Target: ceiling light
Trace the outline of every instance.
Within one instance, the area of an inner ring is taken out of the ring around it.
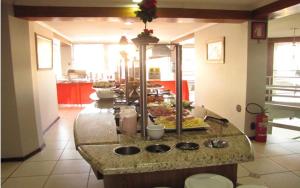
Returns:
[[[132,25],[133,23],[129,21],[125,22],[125,25]]]
[[[152,56],[149,58],[153,59],[165,57],[169,57],[171,56],[171,52],[170,48],[169,48],[165,45],[155,45],[152,49]]]
[[[126,36],[122,36],[119,42],[120,45],[127,45],[128,44],[128,40],[127,40]]]
[[[131,1],[135,3],[139,3],[143,0],[133,0]]]

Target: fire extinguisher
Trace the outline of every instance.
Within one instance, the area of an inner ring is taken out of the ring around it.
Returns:
[[[246,111],[251,114],[255,114],[256,115],[255,128],[255,133],[256,131],[255,137],[255,141],[260,142],[266,142],[267,138],[267,134],[268,116],[266,115],[266,111],[263,107],[258,104],[254,103],[249,103],[248,105],[247,103]],[[249,110],[250,106],[252,106],[253,105],[259,108],[259,112],[254,112]]]

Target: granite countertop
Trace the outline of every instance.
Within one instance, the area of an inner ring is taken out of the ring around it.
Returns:
[[[82,111],[80,112],[75,121],[74,126],[75,146],[83,145],[117,143],[124,140],[128,138],[123,135],[117,135],[116,126],[113,113],[112,104],[108,102],[104,102],[99,105],[96,102],[90,105]],[[243,133],[237,128],[233,124],[229,123],[221,129],[221,124],[211,121],[206,122],[211,126],[207,130],[189,131],[188,138],[196,134],[206,138],[215,137],[220,135],[225,136],[242,135]],[[212,112],[207,112],[211,115],[217,116],[216,114],[212,114]],[[183,133],[183,138],[185,135]],[[98,107],[101,106],[101,108]]]
[[[119,139],[117,133],[115,121],[113,113],[112,107],[109,103],[103,104],[103,108],[97,108],[94,102],[93,103],[80,112],[75,120],[74,125],[74,133],[75,143],[76,147],[80,145],[101,144],[108,144],[119,143]]]
[[[175,144],[179,141],[176,139],[169,139],[158,141],[147,141],[141,140],[133,144],[126,143],[103,145],[83,145],[79,147],[79,151],[86,160],[103,175],[118,174],[133,173],[150,172],[166,170],[170,170],[203,167],[220,165],[233,164],[249,161],[253,160],[253,152],[250,141],[244,135],[224,137],[221,138],[229,143],[228,147],[220,149],[204,147],[204,143],[206,139],[200,136],[190,139],[184,138],[183,140],[199,143],[200,147],[198,150],[190,151],[183,151],[175,148]],[[121,146],[137,146],[142,150],[139,154],[124,156],[114,153],[114,149]],[[149,153],[144,148],[148,145],[157,143],[171,145],[171,150],[164,153]]]
[[[230,164],[234,164],[242,162],[250,161],[254,159],[251,143],[245,135],[231,123],[224,127],[221,134],[220,124],[209,121],[210,128],[208,130],[188,131],[184,131],[179,139],[175,133],[166,133],[162,139],[154,141],[144,139],[138,134],[134,136],[128,136],[117,133],[112,107],[108,104],[101,104],[102,108],[97,108],[97,105],[92,104],[80,112],[74,123],[74,130],[75,144],[78,150],[85,159],[95,168],[104,175],[131,173],[148,172],[189,168]],[[228,147],[220,149],[208,148],[203,145],[204,141],[210,138],[216,137],[221,137],[229,143]],[[113,152],[114,148],[122,146],[136,146],[140,148],[141,152],[137,154],[129,156],[122,156]],[[147,152],[144,148],[148,145],[157,143],[171,145],[171,150],[165,153],[155,154]],[[175,144],[181,141],[197,142],[200,146],[199,150],[193,151],[182,151],[175,148]]]

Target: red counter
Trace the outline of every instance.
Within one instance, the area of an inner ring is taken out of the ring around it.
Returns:
[[[169,90],[173,93],[175,94],[176,92],[176,82],[174,81],[151,81],[151,82],[160,84],[160,85],[164,86],[164,88]],[[183,100],[185,100],[189,101],[189,91],[188,84],[187,80],[183,80],[182,83],[182,96]]]
[[[92,102],[92,100],[88,97],[94,92],[95,92],[92,88],[92,83],[57,83],[57,92],[58,104],[88,104]],[[165,89],[169,89],[172,93],[176,93],[176,82],[174,81],[151,81],[157,83],[164,86]],[[183,100],[189,100],[189,93],[188,84],[187,80],[183,80],[182,83],[182,90]]]
[[[92,102],[93,101],[89,98],[90,94],[94,92],[94,91],[92,88],[92,83],[57,83],[57,92],[58,104],[88,104]]]

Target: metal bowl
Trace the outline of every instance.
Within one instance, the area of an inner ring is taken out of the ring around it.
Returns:
[[[164,153],[170,150],[171,148],[170,146],[163,144],[153,144],[155,145],[150,145],[145,148],[146,150],[147,151],[153,153]]]
[[[182,150],[198,150],[199,148],[199,144],[192,142],[181,142],[176,144],[176,148]]]
[[[126,146],[122,147],[119,147],[114,149],[114,151],[116,154],[123,155],[132,155],[136,154],[140,152],[140,149],[138,147],[134,146]]]
[[[224,140],[216,138],[212,139],[209,139],[204,142],[204,144],[206,147],[213,148],[223,148],[228,147],[228,142]]]

